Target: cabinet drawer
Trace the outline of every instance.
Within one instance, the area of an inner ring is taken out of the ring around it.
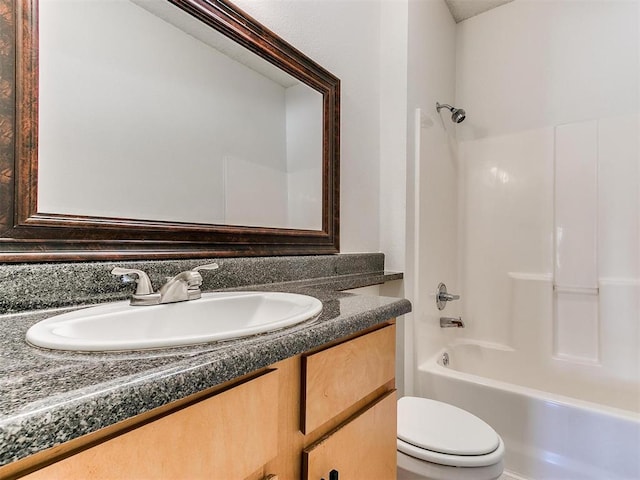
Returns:
[[[395,325],[390,325],[381,329],[316,353],[302,356],[303,396],[301,411],[301,428],[304,433],[309,433],[382,386],[393,380],[395,376]]]
[[[303,480],[328,480],[330,470],[337,470],[340,479],[349,480],[357,479],[380,480],[391,480],[396,478],[396,391],[387,394],[363,412],[303,451]]]
[[[129,431],[35,472],[25,478],[30,480],[43,479],[49,480],[60,479],[154,479],[215,479],[228,480],[245,478],[277,455],[278,413],[278,370],[272,370],[258,377]]]

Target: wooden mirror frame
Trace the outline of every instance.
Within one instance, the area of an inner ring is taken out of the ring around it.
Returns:
[[[107,260],[317,254],[337,253],[339,249],[339,126],[340,80],[226,0],[166,0],[175,5],[311,87],[323,95],[322,231],[217,225],[56,214],[37,212],[38,145],[38,0],[0,0],[0,263]]]

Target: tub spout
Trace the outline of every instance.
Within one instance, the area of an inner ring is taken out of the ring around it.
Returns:
[[[461,317],[456,318],[448,317],[441,317],[440,320],[440,327],[443,328],[455,327],[460,328],[464,328],[465,326],[464,322],[461,318]]]

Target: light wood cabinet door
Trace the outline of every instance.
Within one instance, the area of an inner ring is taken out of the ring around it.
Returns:
[[[303,451],[303,480],[329,480],[331,470],[337,471],[339,480],[394,480],[396,476],[396,392],[394,391],[385,395],[370,407],[359,414]]]
[[[394,379],[395,375],[395,325],[390,325],[381,329],[315,353],[302,356],[303,396],[301,421],[303,433],[310,433],[349,407]]]
[[[30,474],[23,478],[30,480],[124,480],[128,479],[143,480],[193,480],[198,479],[217,480],[241,480],[253,473],[278,454],[278,370],[272,370],[260,376],[143,425]]]

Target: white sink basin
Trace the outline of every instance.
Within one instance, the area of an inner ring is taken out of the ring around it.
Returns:
[[[271,292],[216,292],[203,294],[201,299],[183,302],[150,306],[131,306],[128,301],[112,303],[66,313],[46,319],[32,326],[26,334],[27,341],[34,345],[50,349],[84,351],[118,351],[181,346],[235,338],[276,330],[302,322],[318,314],[322,309],[322,304],[318,299],[305,295]]]

